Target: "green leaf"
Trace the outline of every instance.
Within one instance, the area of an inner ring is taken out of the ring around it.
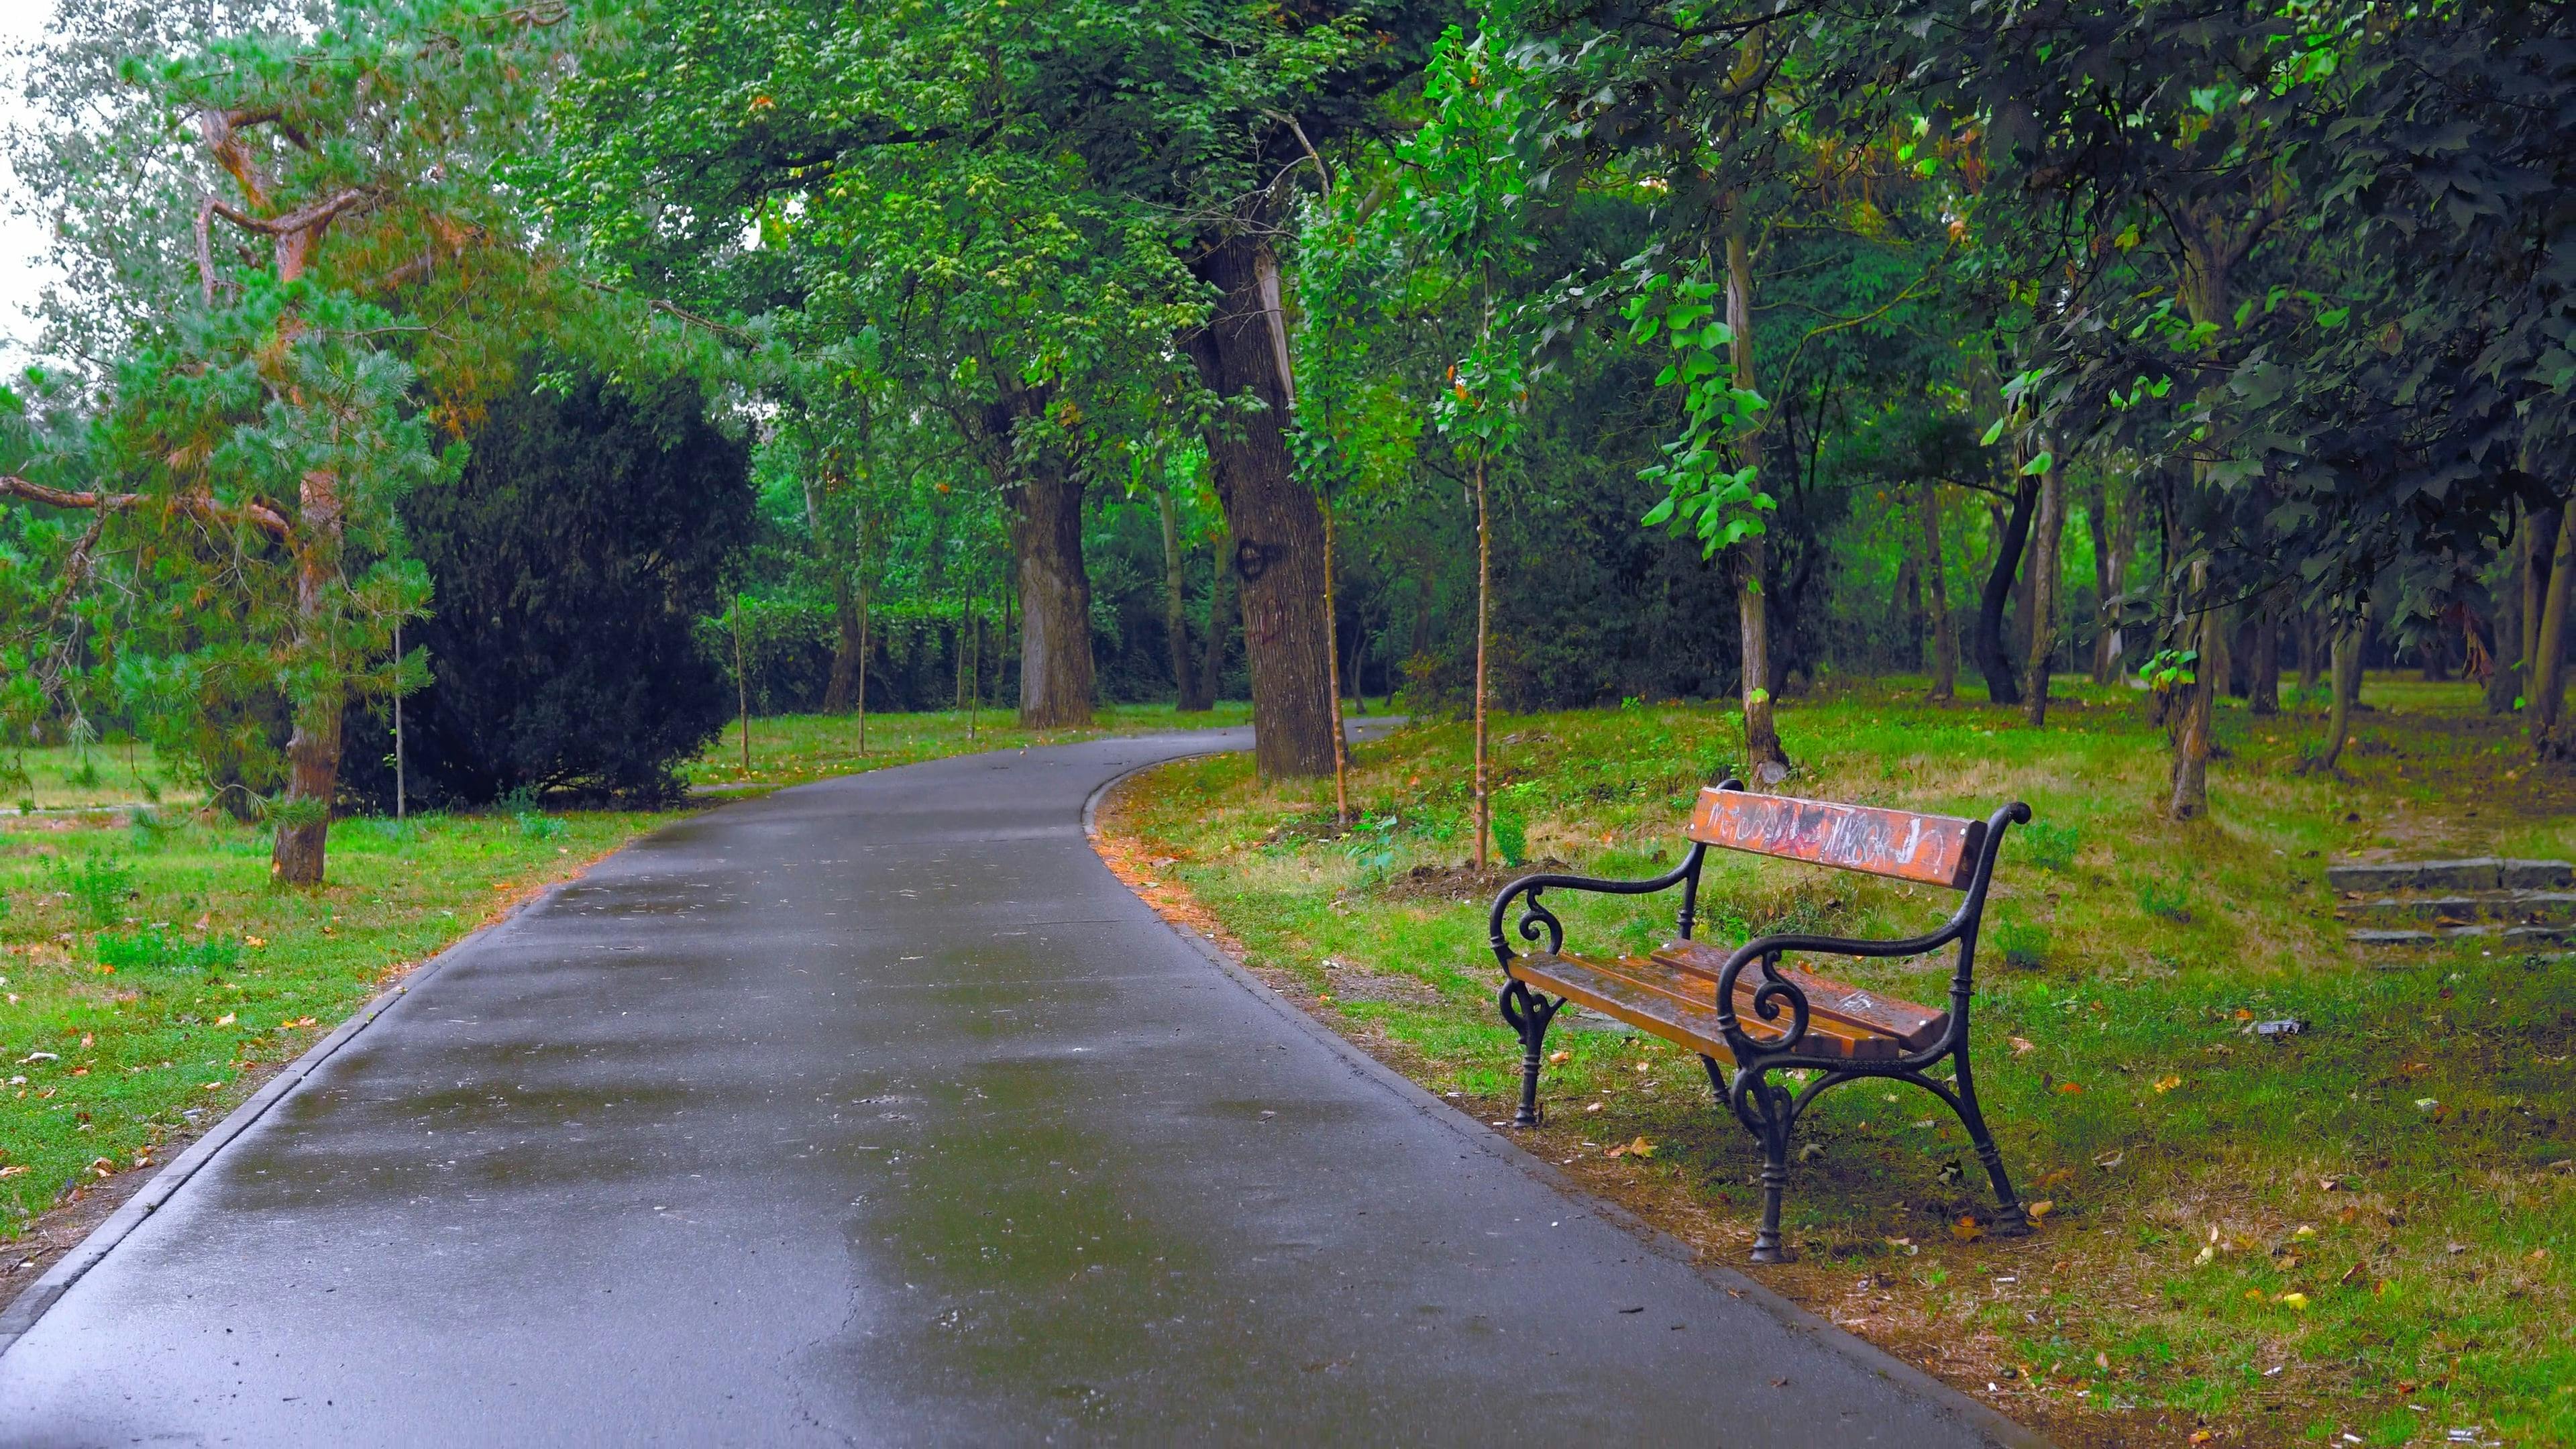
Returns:
[[[1981,446],[1994,446],[2001,438],[2008,422],[2008,418],[1997,418],[1981,438]]]
[[[2053,452],[2044,450],[2019,469],[2020,476],[2037,476],[2045,473],[2055,465]]]

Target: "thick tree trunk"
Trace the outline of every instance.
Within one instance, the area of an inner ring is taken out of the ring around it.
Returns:
[[[295,700],[294,724],[287,748],[289,767],[286,819],[279,824],[272,847],[272,879],[284,885],[319,886],[326,877],[328,829],[341,757],[345,689],[334,671],[316,670],[326,682],[311,686],[311,694]],[[317,470],[305,474],[300,484],[300,513],[304,532],[298,554],[296,590],[297,626],[296,652],[318,661],[328,653],[332,591],[337,587],[342,535],[338,476]]]
[[[1010,538],[1017,567],[1021,641],[1019,724],[1026,729],[1057,728],[1091,723],[1094,686],[1090,589],[1081,551],[1082,484],[1060,464],[1042,458],[1027,465],[1018,486],[1010,491]]]
[[[2268,592],[2257,602],[2248,664],[2249,676],[2248,706],[2250,715],[2273,716],[2280,713],[2278,683],[2280,671],[2281,613],[2287,586],[2281,585]]]
[[[2049,699],[2050,675],[2057,644],[2056,621],[2061,573],[2060,556],[2063,534],[2064,490],[2063,467],[2054,461],[2042,476],[2025,591],[2031,625],[2024,684],[2026,721],[2034,727],[2044,726]],[[2048,445],[2054,459],[2053,439]]]
[[[2020,567],[2040,487],[2040,479],[2020,479],[1998,542],[1996,555],[1981,592],[1974,640],[1978,666],[1987,682],[1991,702],[2016,705],[2021,699],[2015,662],[2008,651],[2005,635],[2005,615]]]
[[[1180,712],[1208,711],[1213,701],[1200,686],[1202,677],[1194,666],[1185,607],[1185,559],[1179,544],[1176,507],[1168,488],[1157,495],[1166,568],[1165,611],[1169,657],[1176,689],[1176,709]]]
[[[2325,667],[2320,646],[2317,610],[2303,607],[2298,613],[2298,658],[2299,688],[2303,696],[2316,686]]]
[[[847,578],[836,571],[834,582],[836,636],[834,653],[822,706],[825,714],[842,714],[852,710],[861,667],[863,627],[854,591]]]
[[[1954,696],[1958,660],[1958,643],[1956,623],[1949,600],[1940,526],[1940,504],[1935,481],[1926,480],[1918,486],[1916,505],[1924,553],[1923,576],[1927,584],[1932,628],[1931,682],[1927,697],[1930,702],[1946,702]]]
[[[2521,692],[2527,699],[2540,675],[2536,652],[2540,636],[2555,545],[2565,505],[2559,505],[2530,514],[2525,519],[2519,547],[2521,608],[2520,655]]]
[[[1293,474],[1284,434],[1293,400],[1275,308],[1276,265],[1264,237],[1247,228],[1200,255],[1192,270],[1219,293],[1211,321],[1187,343],[1203,382],[1223,400],[1258,406],[1233,413],[1208,438],[1213,477],[1233,539],[1234,574],[1239,585],[1246,654],[1251,668],[1256,765],[1265,777],[1317,777],[1332,770],[1334,752],[1328,676],[1329,629],[1322,615],[1322,522],[1316,498]]]
[[[1736,546],[1741,686],[1745,722],[1747,775],[1758,785],[1774,785],[1787,777],[1790,762],[1777,733],[1771,684],[1771,642],[1764,591],[1765,540],[1757,533]],[[1727,283],[1726,301],[1736,387],[1758,391],[1753,344],[1749,252],[1739,200],[1726,239]],[[1737,441],[1740,455],[1753,470],[1757,488],[1766,490],[1761,433],[1753,430]]]
[[[2572,584],[2576,584],[2576,505],[2559,508],[2559,521],[2533,658],[2528,698],[2531,715],[2531,738],[2536,754],[2542,758],[2564,758],[2576,753],[2576,733],[2562,728],[2568,615]]]

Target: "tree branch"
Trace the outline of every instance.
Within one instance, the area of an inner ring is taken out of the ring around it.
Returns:
[[[0,497],[13,497],[59,509],[109,513],[134,511],[160,506],[211,523],[227,525],[248,524],[279,541],[292,543],[296,528],[279,510],[260,502],[230,507],[202,494],[159,495],[66,490],[38,484],[14,475],[0,475]]]
[[[379,191],[372,187],[351,188],[275,218],[259,218],[223,202],[210,200],[207,204],[212,212],[253,233],[274,237],[317,229],[349,210],[376,197]]]

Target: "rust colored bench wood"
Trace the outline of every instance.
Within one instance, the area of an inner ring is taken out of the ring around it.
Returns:
[[[1777,1229],[1795,1120],[1822,1091],[1851,1080],[1892,1077],[1931,1091],[1960,1116],[1999,1199],[1998,1232],[2027,1232],[2028,1223],[1978,1106],[1970,1064],[1967,1008],[1972,998],[1974,945],[2003,833],[2031,816],[2017,801],[1982,821],[1745,792],[1730,781],[1702,792],[1686,828],[1691,847],[1679,867],[1657,878],[1621,881],[1542,873],[1514,881],[1494,900],[1489,939],[1505,974],[1500,1011],[1524,1044],[1522,1097],[1515,1126],[1538,1125],[1537,1089],[1546,1031],[1557,1011],[1575,1002],[1700,1055],[1718,1095],[1764,1147],[1765,1210],[1752,1255],[1757,1263],[1789,1260]],[[1942,926],[1923,936],[1894,940],[1861,940],[1782,932],[1726,948],[1692,940],[1702,868],[1712,847],[1939,886],[1964,893],[1959,907]],[[1648,956],[1597,957],[1565,954],[1563,925],[1541,899],[1551,889],[1630,895],[1664,891],[1681,887],[1677,938]],[[1947,1011],[1891,997],[1781,962],[1784,956],[1913,957],[1956,946]],[[1522,904],[1517,935],[1540,949],[1515,954],[1504,926],[1514,900]],[[1797,1070],[1806,1078],[1794,1095],[1769,1074]],[[1944,1060],[1954,1068],[1947,1083],[1926,1074]]]

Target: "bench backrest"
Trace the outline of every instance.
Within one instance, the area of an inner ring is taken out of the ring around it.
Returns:
[[[1718,847],[1967,890],[1972,881],[1988,827],[1984,821],[1858,806],[1710,787],[1702,790],[1687,833],[1691,840]]]

